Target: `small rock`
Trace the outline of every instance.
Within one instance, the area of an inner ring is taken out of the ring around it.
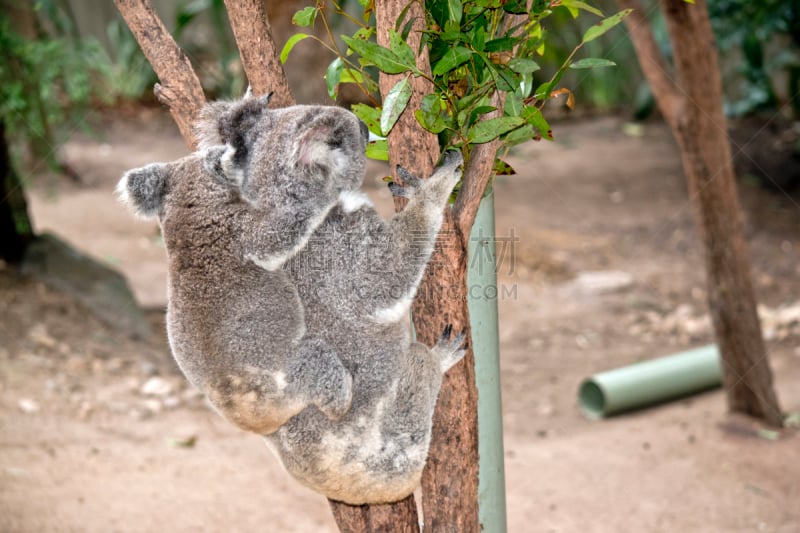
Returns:
[[[29,330],[28,335],[31,340],[42,347],[49,348],[53,348],[57,346],[57,341],[48,333],[45,325],[40,323],[35,325]]]
[[[634,279],[630,273],[622,271],[586,271],[578,274],[576,278],[571,282],[572,286],[579,291],[588,294],[606,294],[623,291],[628,289],[633,285]]]
[[[148,379],[140,389],[141,394],[148,396],[169,396],[173,391],[173,385],[161,377],[155,376]]]
[[[147,409],[139,406],[135,406],[129,411],[129,415],[136,420],[143,420],[147,419],[151,417],[153,413]]]
[[[143,404],[145,408],[153,414],[157,414],[163,411],[163,405],[160,400],[153,398],[145,400]]]
[[[29,414],[37,412],[40,410],[40,406],[35,400],[27,398],[22,398],[18,400],[18,408],[24,413]]]
[[[179,397],[172,395],[173,396],[168,396],[163,400],[163,404],[164,408],[169,409],[173,409],[179,407],[181,404],[181,400]]]
[[[158,366],[154,363],[150,361],[142,361],[139,366],[140,373],[144,376],[149,377],[155,376],[159,373]]]
[[[545,416],[547,417],[552,416],[555,410],[553,405],[549,403],[540,403],[537,408],[537,413],[541,416]]]
[[[78,415],[81,420],[87,420],[90,416],[93,410],[93,407],[91,403],[87,401],[83,401],[80,406],[78,411]]]

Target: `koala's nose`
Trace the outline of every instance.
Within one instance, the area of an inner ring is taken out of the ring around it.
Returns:
[[[367,126],[364,122],[359,119],[358,121],[359,123],[360,130],[364,138],[367,139],[369,138],[369,131]]]

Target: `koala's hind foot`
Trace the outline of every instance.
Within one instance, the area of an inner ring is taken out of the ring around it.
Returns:
[[[444,373],[464,357],[466,350],[463,346],[466,336],[466,330],[462,331],[451,339],[453,327],[450,323],[445,328],[440,338],[431,350],[435,357],[437,357],[440,363],[441,372]]]
[[[344,366],[338,357],[320,341],[306,339],[302,344],[298,351],[296,359],[289,372],[290,380],[289,385],[292,393],[306,398],[309,404],[316,405],[325,416],[333,420],[339,420],[349,411],[353,396],[353,380],[351,374]]]

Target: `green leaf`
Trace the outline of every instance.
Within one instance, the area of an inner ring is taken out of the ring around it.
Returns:
[[[341,74],[340,83],[364,83],[364,78],[362,73],[357,70],[349,69],[344,69]]]
[[[603,67],[616,66],[616,63],[610,60],[602,58],[584,58],[573,63],[569,65],[569,68],[576,69],[587,69],[592,68]]]
[[[582,40],[582,43],[587,43],[599,37],[620,23],[627,16],[632,12],[632,9],[628,9],[619,12],[609,17],[590,27],[585,33]]]
[[[472,53],[468,48],[460,46],[449,49],[433,68],[432,72],[434,76],[439,76],[459,66],[467,61],[471,58]]]
[[[414,112],[415,117],[422,127],[432,133],[438,134],[446,128],[448,119],[446,112],[446,107],[438,94],[428,94],[421,100],[420,108]]]
[[[298,33],[291,36],[286,43],[283,48],[280,55],[280,60],[282,64],[285,64],[289,54],[294,47],[298,42],[307,38],[311,37],[311,35],[303,33]]]
[[[525,0],[509,0],[503,3],[503,8],[506,13],[515,14],[525,14],[528,12],[527,3]]]
[[[524,107],[523,100],[522,91],[519,89],[511,93],[507,93],[504,108],[505,115],[510,116],[520,116]]]
[[[562,0],[561,5],[566,7],[571,8],[581,9],[596,15],[603,18],[603,13],[595,7],[578,0]]]
[[[508,37],[503,37],[491,40],[485,43],[484,51],[488,52],[505,51],[511,51],[516,43],[519,39]]]
[[[525,118],[517,117],[499,117],[478,122],[470,128],[467,136],[470,143],[479,144],[489,142],[510,131],[526,124]]]
[[[381,112],[381,108],[374,107],[361,103],[351,106],[351,111],[361,120],[366,124],[370,132],[374,133],[376,135],[381,135],[380,122]]]
[[[349,47],[357,53],[365,60],[384,72],[390,74],[398,74],[409,71],[416,71],[416,65],[413,63],[404,62],[404,60],[391,50],[374,43],[342,36],[342,38]]]
[[[449,21],[451,21],[457,25],[460,25],[462,18],[463,13],[462,0],[447,0],[448,15]]]
[[[366,156],[371,159],[384,161],[388,161],[389,157],[388,144],[387,140],[382,139],[380,140],[372,141],[367,144],[366,151]]]
[[[536,136],[534,126],[528,125],[523,126],[523,127],[513,130],[505,137],[503,141],[506,146],[511,146],[531,140]]]
[[[295,13],[292,19],[292,23],[298,26],[303,27],[310,27],[314,25],[315,19],[317,15],[318,10],[314,7],[306,7],[301,10]]]
[[[536,128],[541,133],[542,137],[548,140],[553,140],[552,130],[539,109],[533,106],[529,106],[524,109],[522,113],[523,119]]]
[[[331,98],[335,99],[338,93],[338,86],[341,82],[341,78],[344,67],[343,63],[340,57],[336,57],[329,65],[325,73],[326,86],[328,94]]]
[[[474,49],[480,52],[485,50],[485,30],[483,26],[479,26],[475,31],[473,42]]]
[[[406,43],[401,34],[390,28],[389,33],[390,37],[389,42],[390,50],[396,54],[404,63],[416,66],[416,58],[413,49]]]
[[[522,74],[526,74],[534,72],[540,69],[540,66],[534,61],[529,59],[523,58],[512,58],[509,62],[508,67],[513,71]]]
[[[412,93],[412,89],[408,77],[401,80],[393,86],[386,96],[383,103],[383,107],[380,118],[380,129],[383,136],[388,135],[401,113],[405,110]]]

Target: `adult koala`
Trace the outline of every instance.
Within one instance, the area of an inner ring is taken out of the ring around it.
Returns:
[[[303,245],[337,200],[338,190],[358,180],[348,167],[331,166],[326,154],[302,153],[283,178],[272,180],[271,170],[249,165],[245,171],[230,175],[239,181],[236,191],[205,168],[210,150],[196,153],[171,163],[155,163],[125,173],[116,190],[140,217],[159,217],[168,257],[168,298],[167,329],[173,355],[189,381],[206,394],[212,404],[225,418],[243,429],[269,435],[311,404],[333,421],[344,416],[352,401],[352,376],[329,345],[306,331],[303,309],[292,281],[278,267]],[[249,146],[248,158],[268,161],[270,138],[258,128],[250,128],[251,137],[232,134],[227,138],[239,148],[234,159],[228,159],[232,152],[217,154],[214,164],[237,165],[245,158],[244,142]],[[267,100],[249,98],[231,110],[235,113],[218,122],[221,129],[248,117],[266,107]],[[350,137],[362,135],[356,119],[340,124]],[[363,147],[358,143],[342,148],[342,157],[356,158]],[[318,175],[321,164],[331,169],[325,179]],[[216,113],[221,104],[207,107],[205,115]],[[320,120],[337,121],[322,114]]]
[[[410,494],[418,485],[429,447],[432,416],[443,373],[463,356],[463,335],[451,340],[449,328],[433,349],[411,341],[406,318],[439,229],[447,200],[460,175],[461,155],[452,152],[429,180],[419,181],[403,171],[406,188],[395,187],[394,192],[410,198],[406,209],[387,221],[381,220],[364,195],[357,191],[363,179],[367,130],[352,114],[339,108],[300,106],[270,111],[264,99],[247,98],[238,102],[219,102],[207,107],[199,124],[206,169],[229,188],[232,202],[263,217],[255,236],[249,233],[246,238],[253,246],[231,251],[241,263],[256,265],[268,273],[286,275],[300,302],[305,320],[305,336],[331,348],[352,378],[352,405],[338,421],[315,406],[303,409],[274,432],[260,431],[288,471],[304,484],[330,498],[356,504],[396,501]],[[254,338],[267,339],[276,333],[274,324],[254,316],[252,322],[238,325],[253,331]],[[300,368],[311,374],[319,363],[300,353],[296,360],[307,363]],[[288,390],[296,380],[295,375],[287,368],[282,376]],[[263,309],[273,308],[269,296],[260,301]],[[213,367],[209,372],[225,374],[226,368]],[[242,291],[250,280],[241,280]]]

